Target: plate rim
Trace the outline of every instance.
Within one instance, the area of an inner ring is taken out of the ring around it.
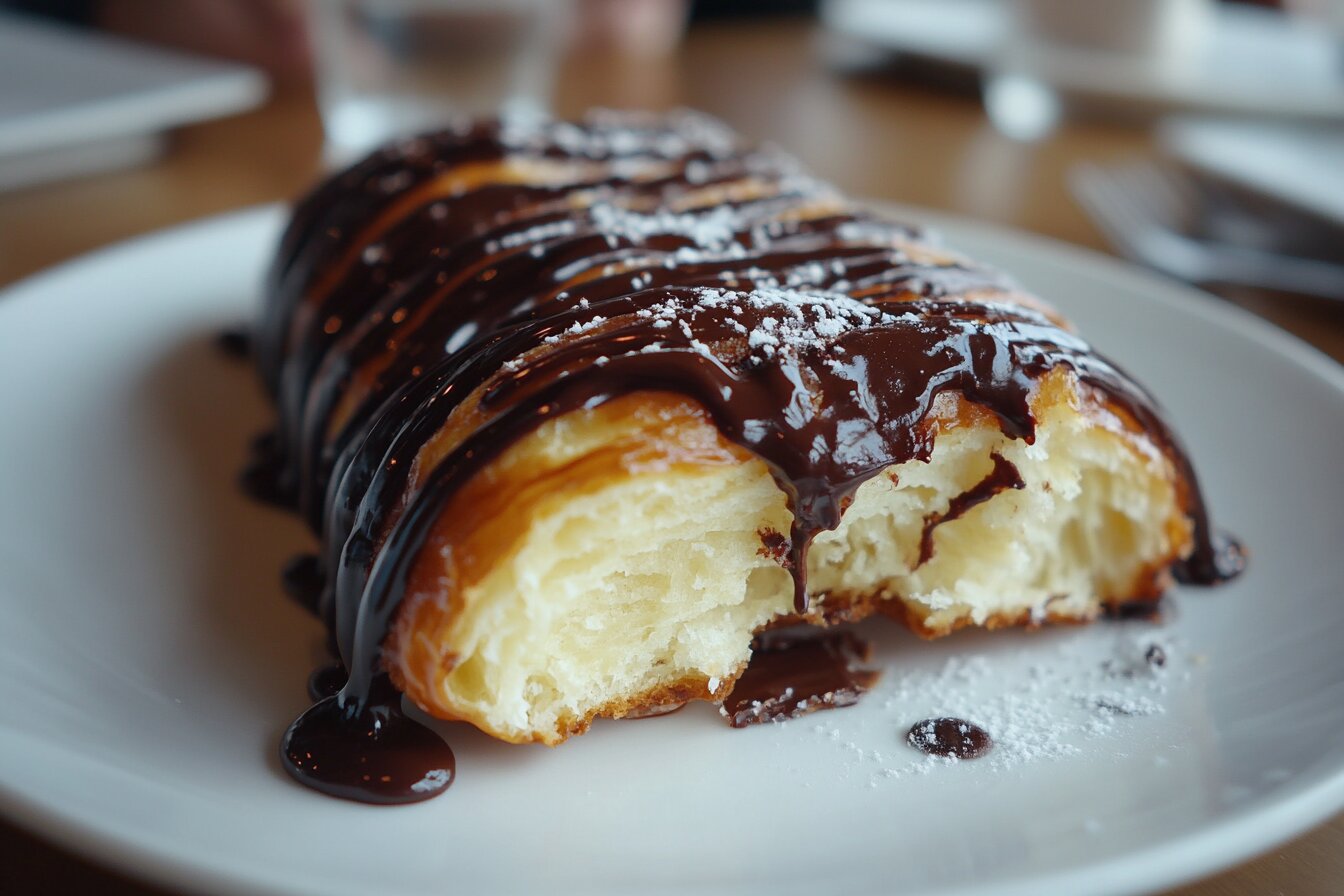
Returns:
[[[1028,876],[1005,884],[980,883],[939,890],[940,896],[1033,896],[1041,892],[1086,892],[1108,896],[1145,893],[1175,887],[1249,861],[1316,827],[1344,809],[1344,761],[1322,769],[1283,792],[1248,803],[1225,818],[1169,840],[1078,867]],[[1344,410],[1344,365],[1305,341],[1245,309],[1190,286],[1088,248],[1043,235],[947,212],[870,198],[865,204],[939,232],[946,228],[1049,259],[1049,263],[1080,277],[1101,277],[1168,307],[1192,313],[1211,326],[1228,328],[1238,336],[1257,343],[1338,393]],[[325,884],[319,889],[248,866],[186,858],[80,818],[14,790],[0,774],[0,815],[21,829],[132,879],[180,888],[189,892],[291,894],[333,892]],[[55,282],[128,253],[226,228],[274,228],[282,221],[284,203],[266,203],[189,220],[111,243],[29,275],[0,289],[0,318],[12,306],[31,301]]]

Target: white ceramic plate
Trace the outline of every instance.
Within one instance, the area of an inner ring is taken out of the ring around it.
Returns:
[[[859,706],[777,726],[731,731],[704,705],[661,719],[604,724],[560,749],[502,746],[461,726],[443,726],[457,753],[460,779],[445,797],[415,806],[384,809],[336,801],[295,786],[278,767],[276,739],[305,704],[304,679],[320,653],[319,626],[279,594],[277,568],[308,540],[294,520],[246,501],[232,485],[248,438],[269,420],[249,367],[221,356],[210,342],[218,329],[247,319],[280,216],[274,209],[217,218],[114,247],[19,284],[0,299],[0,803],[16,820],[104,861],[191,890],[324,894],[537,891],[557,893],[1136,893],[1170,885],[1235,862],[1304,830],[1344,806],[1344,607],[1339,533],[1344,530],[1344,371],[1305,346],[1227,306],[1107,259],[1041,240],[948,220],[947,241],[1008,268],[1072,315],[1097,342],[1160,393],[1191,445],[1219,518],[1255,551],[1251,571],[1229,588],[1178,593],[1172,620],[1031,633],[968,634],[929,644],[875,624],[885,682]],[[942,710],[984,721],[1002,742],[987,759],[953,765],[923,763],[901,740],[912,722]],[[1099,678],[1101,664],[1158,640],[1171,655],[1163,672]],[[1109,688],[1146,714],[1114,717],[1094,705]]]
[[[1158,130],[1159,141],[1168,153],[1196,169],[1235,184],[1344,228],[1344,170],[1339,161],[1344,158],[1344,127],[1317,125],[1287,125],[1239,119],[1176,118],[1164,122]]]
[[[0,191],[60,178],[131,165],[148,160],[161,151],[164,133],[170,128],[242,112],[263,102],[268,88],[262,73],[244,66],[131,42],[91,29],[67,27],[26,16],[0,13]]]
[[[1210,11],[1207,40],[1180,57],[1179,65],[1155,65],[1151,60],[1056,46],[1034,49],[1030,62],[1035,74],[1064,94],[1088,101],[1089,106],[1143,112],[1180,110],[1229,114],[1338,120],[1344,112],[1344,79],[1339,71],[1337,42],[1329,30],[1275,11],[1220,4]],[[831,30],[867,45],[919,59],[970,70],[1021,67],[1011,60],[1011,4],[982,0],[825,0],[822,18]]]

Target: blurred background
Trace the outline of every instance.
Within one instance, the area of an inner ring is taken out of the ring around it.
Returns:
[[[1177,278],[1217,291],[1300,331],[1314,329],[1320,306],[1344,299],[1344,0],[776,0],[178,0],[0,0],[0,284],[110,239],[240,205],[290,198],[324,168],[351,160],[384,140],[466,114],[574,114],[592,105],[653,108],[689,105],[718,115],[745,134],[782,143],[814,171],[855,195],[951,210],[1114,251]],[[1281,293],[1295,306],[1285,318]]]
[[[749,136],[782,144],[816,174],[857,197],[932,208],[1016,227],[1121,256],[1250,309],[1344,360],[1344,0],[695,0],[0,0],[0,286],[120,238],[253,204],[291,200],[325,171],[396,135],[432,127],[454,116],[497,113],[574,115],[591,106],[702,109]],[[1184,896],[1338,893],[1344,874],[1344,819],[1266,858],[1180,892]],[[87,865],[0,823],[0,891],[157,893]]]

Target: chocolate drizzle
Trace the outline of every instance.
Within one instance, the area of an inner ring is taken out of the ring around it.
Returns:
[[[1217,547],[1186,455],[1145,391],[1045,314],[1016,302],[1005,278],[930,247],[916,229],[875,217],[803,175],[782,153],[744,148],[714,122],[681,113],[658,122],[599,115],[580,124],[479,123],[392,146],[329,181],[299,205],[277,255],[254,353],[281,410],[276,437],[259,444],[252,485],[302,511],[325,544],[321,556],[296,568],[299,597],[329,622],[350,679],[337,695],[315,705],[285,735],[285,766],[300,780],[337,795],[377,802],[419,800],[452,780],[452,755],[436,736],[404,716],[380,654],[417,557],[444,507],[479,470],[546,420],[636,392],[672,392],[698,401],[725,437],[765,462],[794,516],[790,533],[763,533],[763,545],[792,576],[795,610],[807,612],[806,553],[816,533],[835,528],[858,486],[889,466],[930,457],[934,434],[925,421],[939,395],[953,393],[994,414],[1005,436],[1032,442],[1031,400],[1042,375],[1063,366],[1151,436],[1177,466],[1195,533],[1195,551],[1178,572],[1192,581],[1211,582],[1233,573],[1241,554]],[[994,471],[939,518],[949,520],[1004,488],[1022,487],[1015,468],[996,454]],[[421,452],[452,421],[459,435],[443,458],[421,470]]]
[[[990,454],[994,466],[989,474],[969,490],[953,498],[946,512],[926,515],[921,535],[918,565],[924,564],[933,556],[934,546],[932,537],[935,529],[941,523],[957,519],[974,507],[990,499],[1005,489],[1023,489],[1026,485],[1015,465],[996,452]]]

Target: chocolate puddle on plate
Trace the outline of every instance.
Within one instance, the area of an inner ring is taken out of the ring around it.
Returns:
[[[753,724],[796,718],[816,711],[852,705],[878,681],[880,672],[858,666],[871,658],[871,646],[849,631],[830,632],[819,635],[801,635],[787,631],[765,633],[757,637],[749,665],[719,709],[732,727],[741,728]]]
[[[922,720],[911,727],[906,743],[925,754],[955,759],[973,759],[985,755],[993,747],[993,740],[989,733],[974,723],[959,718],[942,717]]]

